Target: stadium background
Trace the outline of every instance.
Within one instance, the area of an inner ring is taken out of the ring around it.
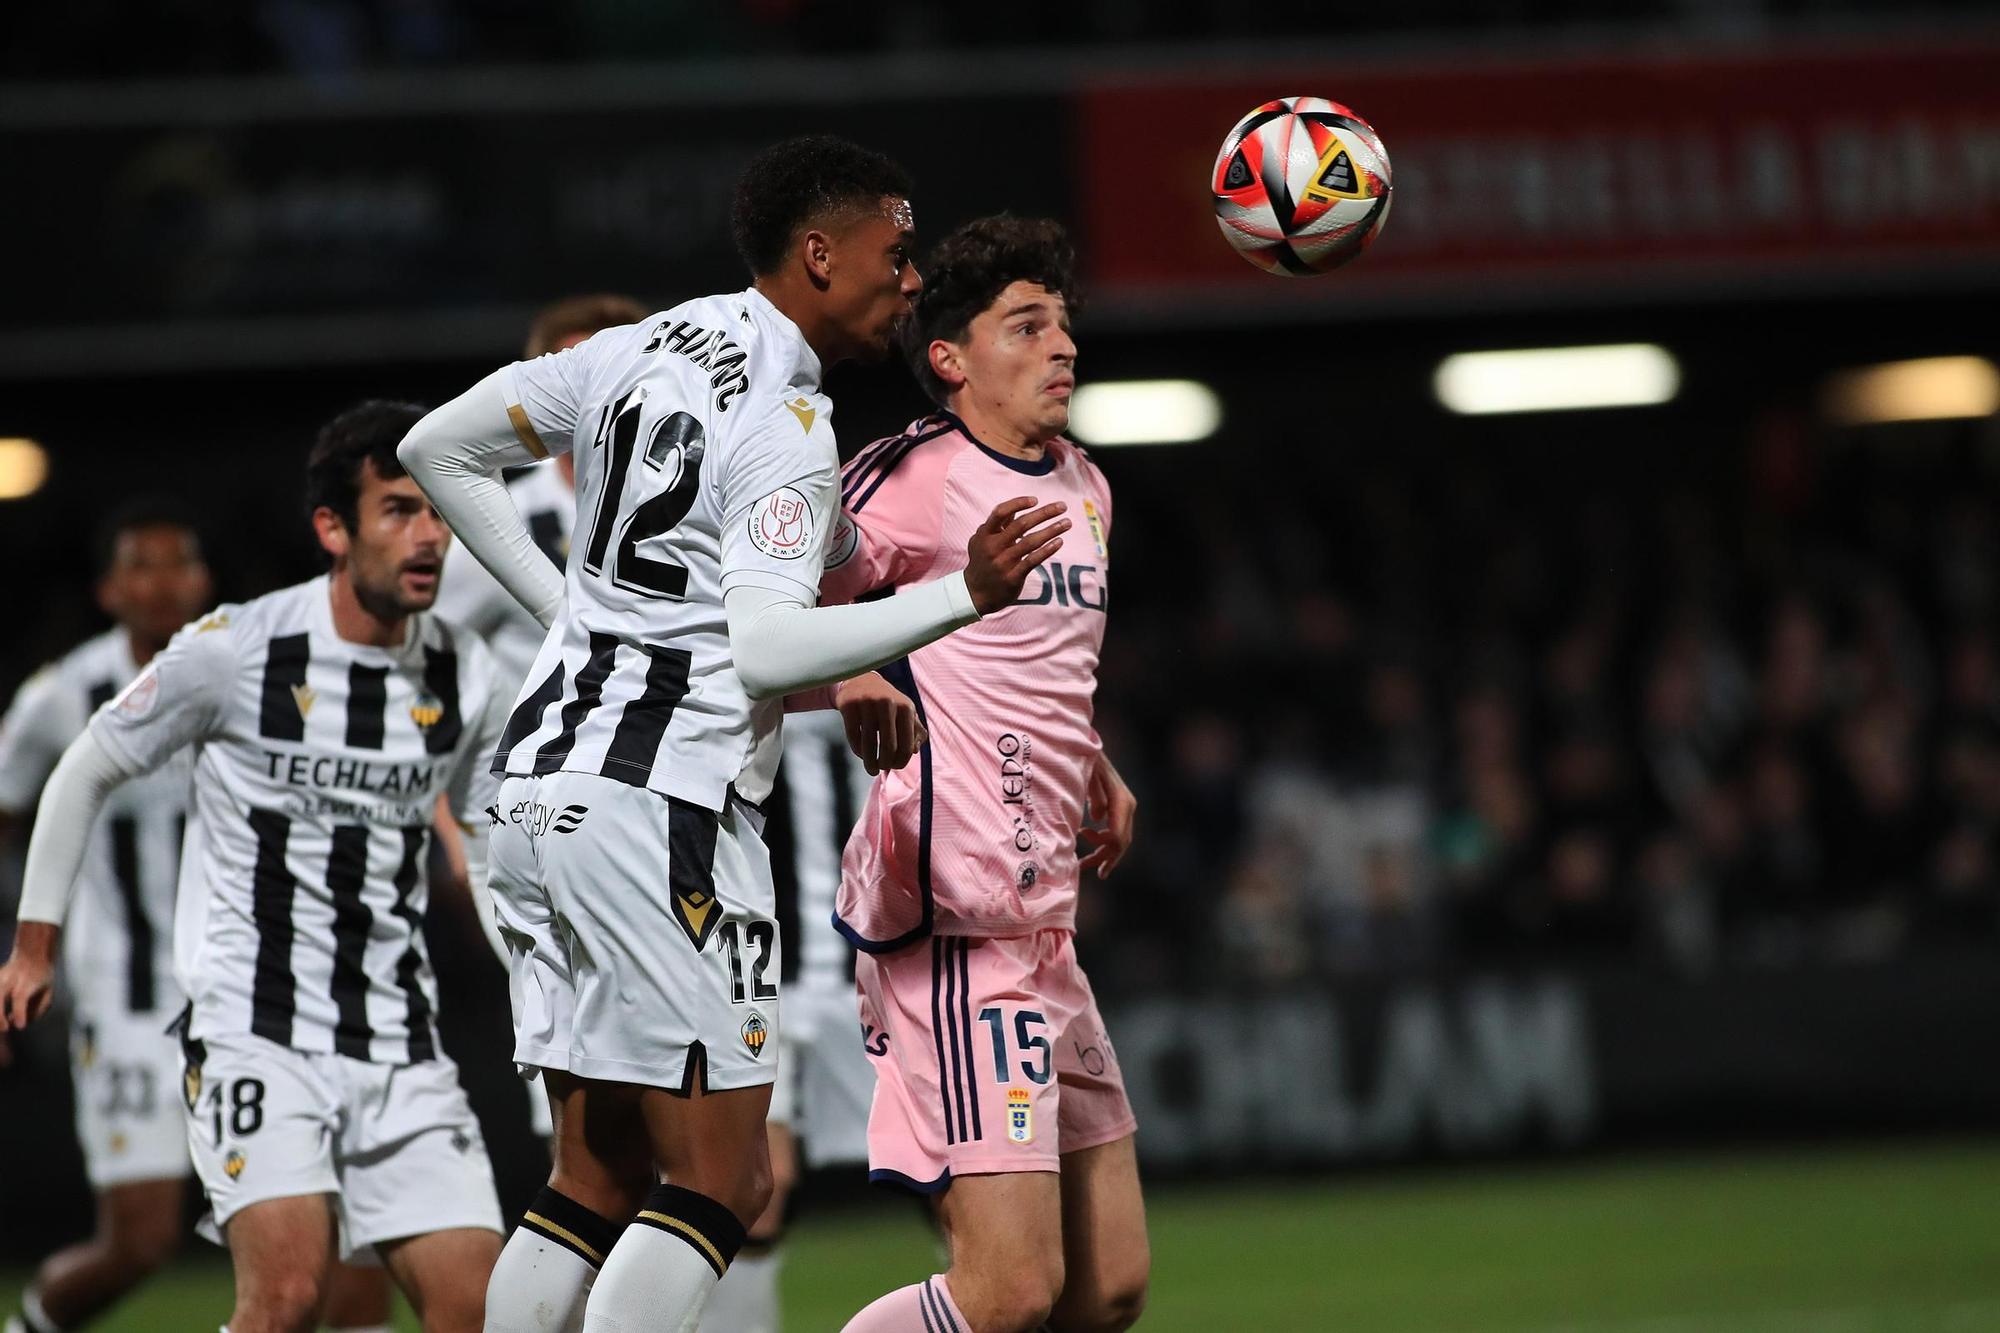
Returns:
[[[1695,0],[1630,5],[1444,0],[1360,13],[1309,5],[1226,6],[1018,5],[999,11],[784,0],[713,4],[242,0],[232,4],[16,7],[2,18],[0,436],[40,442],[46,482],[0,507],[8,609],[0,689],[95,628],[88,568],[92,521],[121,495],[167,490],[198,508],[223,597],[252,596],[317,568],[300,511],[298,465],[316,423],[363,395],[437,402],[513,352],[534,306],[577,290],[629,290],[658,305],[741,281],[725,232],[729,185],[748,152],[777,136],[824,127],[886,149],[913,167],[924,234],[1000,208],[1066,219],[1084,252],[1083,380],[1196,379],[1219,397],[1220,427],[1199,443],[1097,450],[1117,494],[1117,572],[1098,724],[1143,803],[1134,856],[1087,904],[1082,943],[1131,1075],[1155,1210],[1154,1328],[1971,1331],[2000,1324],[2000,544],[1994,391],[1945,419],[1876,421],[1844,373],[1917,357],[2000,358],[2000,31],[1977,5]],[[1379,127],[1396,162],[1397,205],[1381,243],[1353,269],[1313,282],[1269,279],[1227,254],[1203,196],[1215,143],[1250,105],[1289,92],[1347,101]],[[89,1222],[69,1125],[60,1028],[45,1024],[0,1075],[0,1265],[12,1272]],[[1679,393],[1652,408],[1457,416],[1431,392],[1440,358],[1476,349],[1658,343],[1679,361]],[[800,1328],[819,1328],[932,1258],[908,1212],[829,1176],[813,1179],[787,1279]],[[439,912],[447,1023],[516,1203],[536,1175],[504,1068],[501,977],[463,921]],[[898,428],[922,406],[900,372],[846,367],[830,377],[845,449]],[[227,1308],[216,1259],[193,1250],[173,1280],[109,1327],[203,1327]]]

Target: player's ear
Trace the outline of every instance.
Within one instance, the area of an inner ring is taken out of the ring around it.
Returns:
[[[328,506],[320,506],[314,510],[312,517],[313,525],[321,547],[329,556],[337,560],[349,554],[350,535],[342,517]]]
[[[827,233],[816,228],[808,228],[802,238],[802,256],[808,275],[816,287],[823,289],[829,285],[833,265],[831,237]]]
[[[934,339],[928,348],[928,358],[932,372],[948,387],[955,390],[963,386],[967,378],[959,347],[946,339]]]

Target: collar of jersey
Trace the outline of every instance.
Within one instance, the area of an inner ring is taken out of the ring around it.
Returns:
[[[741,294],[747,304],[778,325],[788,336],[795,350],[795,361],[787,377],[788,384],[818,392],[822,379],[823,369],[815,352],[807,342],[798,326],[752,285]]]
[[[1010,469],[1026,475],[1045,475],[1053,471],[1058,464],[1053,447],[1045,447],[1044,456],[1039,460],[1028,460],[1009,455],[990,447],[971,432],[961,418],[946,410],[942,415],[950,420],[957,431],[993,460]]]

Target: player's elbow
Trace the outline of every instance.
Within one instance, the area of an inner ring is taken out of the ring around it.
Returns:
[[[736,661],[737,674],[748,698],[756,703],[791,694],[798,686],[772,670],[754,653],[739,652]]]

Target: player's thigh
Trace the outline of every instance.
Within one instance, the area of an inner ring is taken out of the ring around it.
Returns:
[[[98,1197],[98,1235],[124,1260],[139,1269],[152,1269],[166,1262],[180,1248],[183,1238],[183,1206],[187,1185],[185,1174],[167,1178],[129,1181],[102,1189]]]
[[[727,1206],[747,1228],[758,1219],[768,1201],[771,1185],[771,1168],[766,1126],[770,1084],[742,1088],[704,1091],[698,1089],[686,1096],[656,1088],[643,1091],[640,1101],[656,1160],[668,1182],[703,1194]]]
[[[335,1255],[335,1223],[329,1195],[319,1194],[266,1199],[246,1205],[229,1218],[222,1231],[230,1251],[235,1281],[235,1307],[239,1321],[256,1328],[311,1327],[322,1306]]]
[[[487,1284],[502,1245],[498,1232],[476,1228],[453,1228],[380,1245],[379,1251],[393,1278],[405,1292],[428,1333],[472,1333],[482,1325]]]
[[[1134,1137],[1127,1135],[1119,1140],[1063,1154],[1060,1185],[1065,1277],[1063,1292],[1051,1321],[1057,1329],[1119,1327],[1129,1324],[1142,1310],[1150,1274],[1150,1252]]]
[[[622,1224],[637,1210],[656,1178],[654,1156],[640,1104],[640,1089],[634,1085],[583,1079],[561,1071],[545,1071],[542,1079],[550,1106],[553,1129],[551,1185],[558,1191],[604,1217]]]
[[[957,1176],[937,1201],[936,1210],[949,1247],[952,1289],[962,1307],[970,1303],[984,1309],[1012,1309],[1053,1300],[1063,1283],[1060,1177],[1052,1171],[1020,1171],[997,1174]]]

